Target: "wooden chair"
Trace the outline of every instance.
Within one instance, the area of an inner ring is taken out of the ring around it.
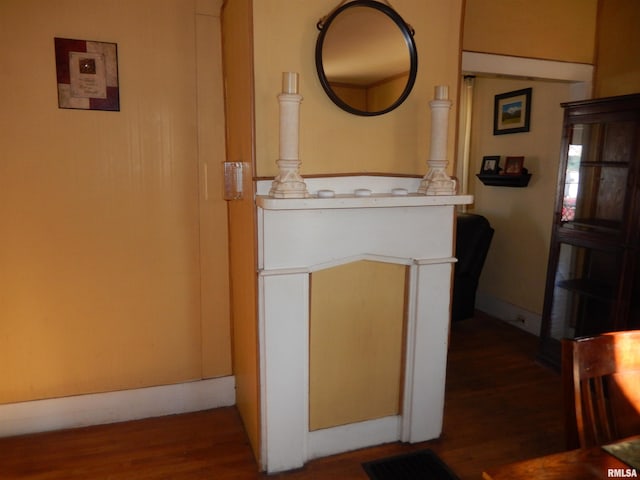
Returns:
[[[562,340],[562,375],[563,379],[566,438],[568,449],[583,448],[610,443],[615,440],[640,433],[640,330],[609,333],[590,337]]]

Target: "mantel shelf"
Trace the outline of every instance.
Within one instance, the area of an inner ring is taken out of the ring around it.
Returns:
[[[365,197],[339,194],[332,198],[318,198],[318,197],[282,199],[261,195],[257,195],[256,202],[259,207],[266,210],[304,210],[327,209],[366,208],[378,208],[424,206],[460,205],[473,203],[473,197],[469,195],[433,195],[411,194],[403,196],[399,196],[388,194],[375,194]]]

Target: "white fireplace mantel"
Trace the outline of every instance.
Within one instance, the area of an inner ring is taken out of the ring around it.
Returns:
[[[404,188],[409,192],[416,192],[420,180],[395,177],[335,177],[322,179],[306,179],[311,198],[277,199],[264,195],[270,186],[269,182],[258,182],[256,203],[258,215],[259,305],[261,398],[261,459],[263,469],[270,473],[301,467],[309,459],[396,440],[418,443],[441,435],[450,308],[456,206],[472,203],[470,195],[424,195],[413,193],[398,196],[390,193],[393,189]],[[362,259],[407,265],[409,269],[404,391],[401,415],[309,432],[309,276],[312,272]],[[317,191],[329,187],[335,191],[335,198],[316,198]],[[365,197],[354,196],[353,191],[368,188],[372,193]]]

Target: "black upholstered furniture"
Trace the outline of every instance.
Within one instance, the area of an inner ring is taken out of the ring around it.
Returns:
[[[452,322],[472,317],[474,313],[476,292],[479,279],[487,254],[494,232],[487,219],[481,215],[465,213],[459,213],[457,217],[456,244],[455,255],[458,260],[454,267],[454,274],[452,304]]]

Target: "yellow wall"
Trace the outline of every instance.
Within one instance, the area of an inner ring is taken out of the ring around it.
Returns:
[[[406,266],[362,261],[312,273],[311,278],[311,295],[309,400],[310,430],[314,430],[393,415],[400,413],[405,302]]]
[[[594,57],[597,0],[489,0],[466,0],[465,9],[463,50],[468,51],[592,64]]]
[[[379,84],[371,86],[367,89],[368,105],[368,109],[371,111],[377,111],[385,109],[394,104],[404,91],[409,77],[407,73],[380,82]]]
[[[640,38],[640,3],[636,0],[601,0],[599,12],[597,56],[597,65],[595,79],[595,97],[606,97],[640,92]]]
[[[64,0],[1,0],[0,5],[0,99],[3,103],[0,118],[0,246],[0,365],[4,365],[0,387],[0,403],[167,383],[231,373],[225,206],[220,197],[219,161],[224,159],[220,84],[217,20],[220,0],[138,0],[131,2]],[[407,102],[392,114],[373,118],[355,117],[337,109],[324,94],[316,77],[313,59],[317,20],[335,6],[335,0],[261,0],[257,3],[232,1],[257,19],[254,25],[240,21],[255,42],[258,175],[274,175],[277,155],[277,96],[282,71],[300,71],[302,96],[301,152],[303,174],[372,171],[424,173],[429,141],[429,109],[434,84],[449,84],[454,102],[448,149],[453,152],[461,0],[394,0],[394,6],[415,29],[419,57],[418,82]],[[595,0],[527,2],[467,0],[465,48],[493,53],[587,62],[592,61]],[[57,109],[53,41],[55,36],[118,42],[122,112],[114,113]],[[638,91],[638,56],[626,55],[637,43],[637,2],[633,0],[602,0],[596,88],[600,96]],[[252,299],[255,287],[253,242],[246,239],[253,227],[250,207],[244,206],[232,240],[242,239],[236,261],[245,261],[243,276],[236,280],[235,316],[241,319],[235,332],[255,348],[255,304],[241,301],[243,291]],[[250,429],[257,437],[257,353],[235,341],[239,407],[247,406]],[[231,120],[244,125],[244,144],[229,159],[253,162],[252,111]],[[537,302],[537,296],[518,292],[508,298],[530,306]],[[488,272],[499,270],[502,247],[499,237]],[[248,84],[238,88],[253,106],[252,74]],[[498,280],[486,284],[496,292],[508,281]],[[535,170],[550,172],[540,160]],[[207,186],[202,172],[207,162]]]
[[[219,192],[218,163],[223,157],[220,70],[210,66],[220,64],[215,2],[174,0],[141,0],[134,2],[63,0],[3,0],[0,4],[0,103],[3,109],[0,118],[0,327],[1,403],[187,381],[231,373],[227,286],[225,207]],[[53,37],[117,42],[121,112],[58,109]],[[209,163],[208,200],[201,194],[201,170]],[[201,286],[209,298],[202,303]]]
[[[196,0],[195,4],[197,124],[200,198],[199,203],[200,280],[202,376],[207,378],[231,374],[231,329],[230,318],[228,238],[227,225],[227,204],[222,198],[222,169],[220,164],[224,160],[225,148],[225,123],[223,85],[220,13],[222,0]]]
[[[476,78],[474,87],[473,130],[471,145],[471,170],[470,189],[475,198],[474,212],[486,216],[496,231],[482,273],[479,291],[534,313],[541,314],[544,295],[545,279],[560,150],[563,112],[559,103],[570,100],[569,85],[564,83],[492,78]],[[494,95],[532,86],[532,100],[530,132],[493,136]],[[475,176],[480,170],[482,157],[487,155],[500,155],[502,167],[506,156],[525,156],[524,166],[533,174],[528,188],[509,188],[483,185]]]
[[[559,102],[571,100],[567,85],[531,80],[512,80],[496,78],[475,78],[471,155],[472,162],[470,188],[475,197],[473,210],[488,217],[496,231],[480,282],[479,291],[521,309],[540,315],[542,308],[549,240],[558,170],[562,113]],[[600,97],[640,91],[640,56],[632,54],[640,48],[637,26],[640,20],[640,3],[634,0],[570,0],[559,2],[552,0],[536,2],[521,0],[466,0],[463,39],[463,50],[582,63],[597,62],[593,96]],[[531,132],[511,135],[492,136],[493,97],[497,94],[530,86],[534,87]],[[483,155],[508,155],[526,155],[525,164],[534,175],[527,189],[513,189],[483,186],[475,177]]]
[[[458,83],[459,35],[462,0],[449,1],[435,0],[394,0],[393,7],[414,28],[418,55],[418,77],[413,91],[404,104],[390,114],[374,117],[359,117],[340,110],[326,96],[317,77],[314,58],[315,43],[318,35],[316,23],[336,6],[336,0],[262,0],[254,2],[254,41],[256,120],[256,151],[257,173],[260,177],[277,175],[276,161],[279,153],[278,136],[278,108],[277,95],[281,89],[281,76],[284,71],[300,72],[300,93],[303,97],[300,116],[300,157],[302,161],[301,174],[369,172],[386,172],[416,174],[425,174],[429,143],[430,115],[428,102],[432,99],[435,85],[449,85],[454,102],[450,117],[449,152],[453,157],[456,108],[455,97]]]
[[[529,0],[466,0],[464,9],[463,38],[463,49],[469,51],[581,63],[595,64],[594,93],[595,98],[640,92],[640,56],[634,54],[640,50],[640,3],[636,0],[542,0],[533,2]]]
[[[244,198],[228,202],[229,222],[229,248],[233,329],[233,361],[236,380],[236,402],[254,452],[258,455],[260,439],[260,416],[257,299],[256,219],[253,197],[254,185],[252,179],[254,168],[254,114],[252,44],[252,0],[233,0],[224,4],[222,12],[223,48],[227,134],[227,157],[229,161],[243,162],[245,169],[243,181]]]

